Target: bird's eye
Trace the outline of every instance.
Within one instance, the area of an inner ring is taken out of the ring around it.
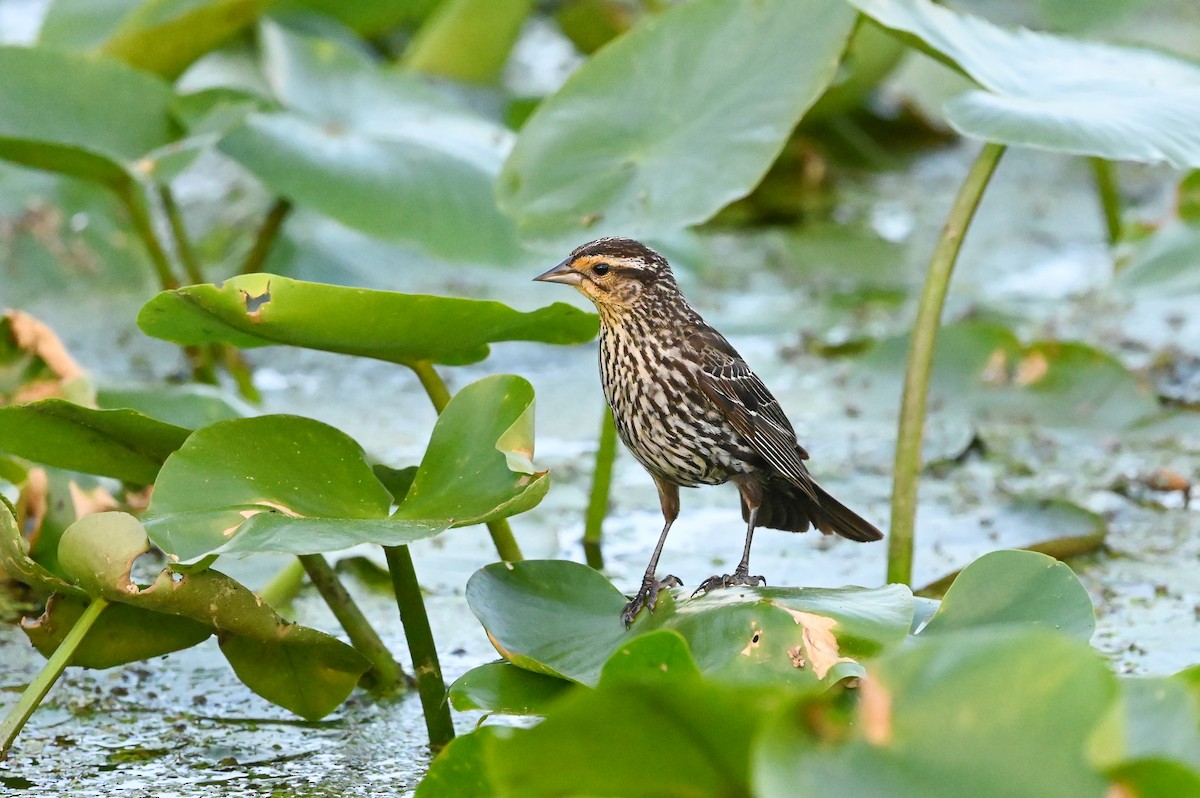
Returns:
[[[595,275],[602,277],[608,274],[611,269],[611,265],[607,263],[600,263],[593,266],[592,270]]]

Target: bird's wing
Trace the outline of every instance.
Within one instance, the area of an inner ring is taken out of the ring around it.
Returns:
[[[723,336],[712,328],[706,328],[689,336],[684,343],[699,366],[695,378],[700,391],[711,400],[729,422],[771,466],[815,501],[817,497],[809,474],[803,462],[809,455],[798,443],[793,429],[777,400]]]

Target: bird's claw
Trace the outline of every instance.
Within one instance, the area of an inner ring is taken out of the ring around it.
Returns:
[[[735,572],[734,574],[714,575],[704,580],[693,593],[692,598],[702,592],[706,593],[713,589],[737,585],[752,586],[766,586],[765,578],[760,575],[753,576],[746,573]]]
[[[630,626],[643,608],[653,612],[656,606],[658,594],[661,590],[682,586],[682,581],[673,575],[669,575],[659,581],[651,577],[644,580],[636,595],[625,607],[622,613],[622,619],[626,627]]]

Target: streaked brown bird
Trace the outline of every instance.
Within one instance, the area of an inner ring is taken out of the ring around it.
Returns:
[[[569,257],[534,280],[573,285],[596,305],[601,320],[599,360],[602,386],[622,441],[656,481],[665,523],[637,594],[624,608],[622,618],[628,626],[644,606],[653,612],[660,589],[682,585],[677,577],[656,578],[657,564],[669,531],[679,512],[679,488],[734,482],[740,491],[742,514],[747,526],[743,555],[733,574],[715,575],[701,582],[696,593],[723,586],[765,584],[763,577],[749,574],[750,547],[756,526],[802,533],[810,527],[860,542],[882,539],[881,531],[833,498],[813,479],[803,461],[808,458],[778,402],[732,346],[691,307],[681,293],[666,258],[639,242],[624,238],[603,238],[576,248]]]

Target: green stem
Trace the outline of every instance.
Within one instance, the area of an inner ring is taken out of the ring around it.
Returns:
[[[179,208],[169,185],[159,185],[159,197],[170,228],[178,257],[190,282],[195,283],[203,283],[203,275]]]
[[[291,602],[299,593],[302,587],[306,572],[302,563],[296,558],[291,558],[285,566],[271,578],[269,582],[260,590],[255,591],[264,602],[276,610]]]
[[[918,481],[921,465],[923,430],[936,336],[951,276],[963,239],[987,185],[1005,149],[1004,145],[988,142],[979,153],[953,204],[930,263],[911,338],[903,391],[895,458],[887,573],[888,582],[911,584]]]
[[[409,364],[416,374],[439,415],[450,402],[450,392],[430,361],[422,360]],[[524,558],[506,518],[486,523],[500,558],[505,561],[519,561]]]
[[[145,200],[136,183],[129,181],[116,190],[130,218],[134,231],[143,244],[158,276],[160,285],[163,290],[173,290],[180,285],[173,272],[169,259],[154,230]]]
[[[1122,225],[1120,196],[1116,176],[1114,164],[1110,161],[1097,157],[1088,158],[1091,166],[1105,221],[1109,244],[1114,245],[1120,240]]]
[[[373,667],[365,676],[365,686],[376,696],[395,695],[406,688],[405,673],[361,611],[324,557],[318,554],[310,554],[297,557],[311,581],[328,605],[356,649],[371,661]]]
[[[293,206],[289,200],[280,197],[272,206],[257,234],[254,243],[242,263],[241,273],[246,274],[260,272],[274,245],[284,221],[291,211]]]
[[[583,542],[585,557],[588,565],[597,570],[602,570],[604,566],[601,545],[602,525],[608,511],[613,469],[616,452],[616,429],[611,412],[605,407],[601,424],[598,449],[596,453],[592,485],[587,509]]]
[[[409,548],[402,546],[383,546],[391,577],[398,608],[412,660],[431,747],[436,752],[452,740],[454,735],[445,686],[431,630]]]
[[[4,758],[16,738],[32,714],[70,662],[75,652],[108,604],[103,598],[94,598],[47,661],[42,669],[22,694],[18,702],[0,724],[0,761]]]

